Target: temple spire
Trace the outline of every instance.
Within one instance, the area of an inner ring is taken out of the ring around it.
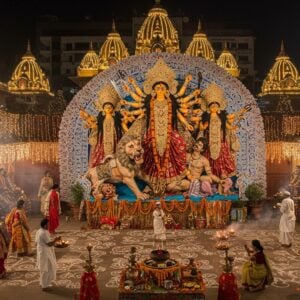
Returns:
[[[153,8],[148,12],[148,15],[144,21],[137,34],[135,54],[141,54],[153,52],[162,52],[179,53],[179,46],[178,33],[169,17],[168,16],[168,12],[161,6],[160,1],[155,0],[155,4]]]
[[[286,94],[291,94],[300,95],[300,88],[299,73],[297,67],[293,63],[290,58],[285,51],[284,43],[285,42],[281,41],[280,52],[278,56],[276,57],[275,62],[270,70],[268,74],[263,82],[261,96],[269,94],[271,95]]]
[[[185,54],[192,56],[201,57],[211,61],[215,61],[214,51],[205,33],[202,29],[202,24],[200,19],[199,18],[198,23],[197,32],[194,34],[192,40],[188,46],[187,50],[186,48]]]
[[[26,53],[27,55],[31,55],[32,54],[31,49],[30,41],[28,38],[27,45],[27,49]]]
[[[201,33],[202,29],[202,26],[200,18],[198,21],[197,32],[197,33]]]
[[[279,56],[286,56],[285,47],[284,46],[284,42],[285,41],[281,40],[281,44]]]
[[[89,46],[89,50],[93,50],[93,41],[91,39]]]
[[[113,18],[112,25],[112,33],[116,33],[117,32],[116,29],[115,21]]]
[[[46,76],[36,61],[34,56],[31,51],[30,42],[28,39],[27,45],[27,49],[20,62],[16,67],[14,71],[8,84],[8,90],[13,93],[20,94],[31,94],[46,93],[50,93],[50,89],[49,82]]]
[[[159,0],[155,0],[155,7],[159,7],[161,5],[161,1]]]

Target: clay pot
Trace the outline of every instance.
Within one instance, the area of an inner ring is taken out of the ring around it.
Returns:
[[[150,255],[151,259],[157,262],[163,262],[167,260],[168,258],[169,260],[170,255],[168,251],[164,250],[155,250],[151,251]]]

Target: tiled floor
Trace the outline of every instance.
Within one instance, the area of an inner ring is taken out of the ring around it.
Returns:
[[[153,243],[151,230],[126,230],[122,231],[112,230],[94,230],[88,231],[80,230],[82,224],[74,222],[65,223],[63,219],[58,232],[62,237],[70,242],[71,246],[65,249],[56,249],[58,265],[57,286],[51,293],[42,292],[38,285],[38,271],[35,267],[35,257],[29,257],[17,258],[12,255],[7,259],[6,263],[9,274],[8,278],[0,281],[0,299],[39,299],[73,299],[80,286],[80,277],[83,271],[84,262],[87,257],[86,247],[89,242],[94,246],[92,255],[100,286],[101,294],[103,300],[117,299],[117,291],[119,272],[127,265],[130,246],[136,246],[139,260],[147,258],[152,248]],[[280,247],[277,240],[278,230],[278,218],[254,223],[249,223],[238,226],[236,237],[230,239],[231,246],[230,255],[235,257],[234,270],[239,280],[239,272],[243,263],[247,258],[244,248],[245,243],[250,244],[252,239],[259,239],[265,247],[265,251],[269,258],[272,266],[275,279],[274,283],[264,291],[256,294],[250,294],[241,290],[242,299],[300,299],[300,291],[296,291],[300,284],[300,256],[298,252],[300,248],[300,234],[296,233],[294,246],[289,249]],[[215,230],[187,230],[167,231],[167,246],[172,258],[187,264],[188,258],[193,257],[199,265],[206,283],[207,290],[206,299],[217,299],[217,281],[224,262],[222,251],[215,250]],[[32,237],[38,227],[39,218],[31,218]]]

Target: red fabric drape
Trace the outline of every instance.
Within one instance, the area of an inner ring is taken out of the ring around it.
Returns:
[[[169,156],[169,161],[166,168],[164,175],[168,182],[173,178],[182,174],[186,167],[186,144],[184,140],[177,131],[173,130],[171,133],[169,152],[165,151],[163,157],[158,156],[158,160],[161,167],[163,167],[163,163],[166,155]],[[144,162],[142,166],[142,170],[151,177],[156,178],[160,178],[159,171],[156,164],[154,162],[154,156],[152,140],[155,137],[152,137],[150,129],[148,129],[146,136],[142,143],[144,151]]]
[[[80,300],[100,300],[100,294],[97,282],[96,272],[84,272],[81,278],[80,287]]]
[[[228,273],[224,272],[220,275],[219,280],[218,299],[219,300],[239,300],[240,298],[239,290],[238,289],[237,282],[236,278],[234,274],[230,272]]]
[[[49,227],[48,229],[50,233],[54,233],[56,229],[59,225],[59,196],[57,192],[53,190],[51,192],[49,206]]]

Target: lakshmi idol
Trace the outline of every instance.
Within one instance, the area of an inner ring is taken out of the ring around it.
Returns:
[[[111,84],[106,84],[99,92],[99,99],[93,103],[99,112],[97,117],[90,115],[83,109],[80,110],[80,116],[83,121],[86,128],[89,128],[89,142],[91,146],[89,167],[97,167],[107,156],[112,156],[115,154],[117,142],[120,140],[124,132],[128,131],[127,124],[130,119],[122,115],[122,114],[117,107],[119,96]]]
[[[176,184],[184,175],[186,168],[186,160],[187,144],[191,143],[192,139],[190,132],[193,132],[193,127],[184,116],[185,111],[187,107],[192,106],[195,100],[191,100],[200,93],[197,89],[190,95],[183,97],[189,82],[192,78],[189,74],[182,86],[177,93],[177,87],[178,83],[175,79],[176,73],[160,58],[152,68],[148,70],[142,91],[132,77],[128,80],[134,88],[134,92],[127,84],[124,88],[132,97],[134,101],[128,101],[122,100],[121,104],[134,108],[127,114],[138,115],[137,119],[130,128],[128,134],[138,133],[142,138],[142,145],[144,149],[144,162],[142,166],[142,170],[145,175],[145,179],[149,182],[155,194],[160,195],[167,191],[174,191]]]

